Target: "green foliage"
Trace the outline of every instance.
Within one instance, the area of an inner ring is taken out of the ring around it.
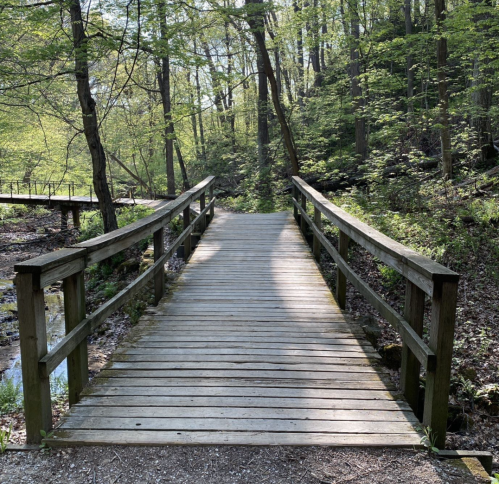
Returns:
[[[499,484],[499,474],[497,473],[496,472],[492,478],[491,476],[491,484]]]
[[[427,449],[429,457],[439,452],[439,449],[435,445],[437,437],[437,433],[432,430],[430,426],[421,426],[416,429],[423,434],[421,438],[420,443]]]
[[[82,218],[81,229],[79,241],[82,242],[104,234],[102,218],[100,212],[94,211],[84,212]],[[153,213],[153,209],[143,206],[138,205],[130,207],[125,207],[120,209],[117,215],[118,227],[121,228],[145,217]]]
[[[21,383],[15,383],[13,378],[8,378],[4,376],[0,382],[0,413],[5,414],[15,412],[22,408],[23,403],[22,400],[22,396]]]
[[[100,288],[103,292],[104,295],[106,299],[110,299],[115,296],[118,292],[118,284],[113,282],[107,282],[109,283],[104,283]]]
[[[13,424],[11,422],[8,429],[4,430],[5,429],[0,429],[0,454],[3,454],[7,449],[12,429]]]
[[[39,446],[41,452],[44,453],[50,453],[52,449],[44,442],[42,442]],[[40,435],[41,435],[43,439],[49,439],[53,437],[54,433],[53,431],[47,433],[45,430],[41,429],[40,431]]]

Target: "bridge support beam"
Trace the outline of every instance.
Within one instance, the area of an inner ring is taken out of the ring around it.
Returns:
[[[190,224],[190,205],[188,205],[183,211],[183,227],[185,231],[189,226]],[[190,236],[185,238],[184,245],[184,260],[187,261],[191,253],[191,238]]]
[[[71,208],[73,220],[73,225],[75,228],[79,228],[81,227],[80,216],[80,212],[79,207],[75,206]]]
[[[40,377],[38,361],[47,354],[47,339],[45,315],[45,305],[43,288],[39,288],[34,283],[35,276],[31,273],[18,273],[16,281],[18,300],[20,343],[22,366],[23,386],[26,429],[26,439],[28,444],[40,443],[42,437],[39,430],[47,432],[52,428],[52,415],[49,377]]]
[[[430,333],[429,347],[437,356],[435,371],[428,371],[425,392],[425,400],[423,420],[424,425],[430,426],[436,438],[436,447],[443,449],[445,445],[445,440],[447,425],[449,393],[455,320],[457,300],[457,282],[444,282],[436,280],[434,284]]]
[[[84,274],[82,270],[68,277],[63,280],[65,322],[66,334],[69,334],[86,316]],[[67,356],[68,381],[69,405],[71,406],[79,402],[81,392],[88,382],[88,353],[87,342],[86,338]]]
[[[346,307],[346,281],[347,283],[346,275],[337,267],[336,290],[336,298],[340,309],[344,310]],[[344,259],[347,264],[348,260],[348,254],[349,236],[340,230],[339,234],[339,238],[338,251],[340,256]]]
[[[165,291],[165,279],[164,264],[162,269],[157,272],[154,277],[154,285],[155,305],[157,305],[164,295]],[[154,261],[156,262],[164,253],[164,228],[162,227],[154,233],[153,237],[154,251]]]
[[[65,206],[61,206],[61,230],[67,230],[68,226],[68,216],[69,208]]]

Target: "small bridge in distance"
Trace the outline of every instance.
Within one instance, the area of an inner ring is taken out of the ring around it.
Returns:
[[[294,217],[290,213],[264,214],[214,214],[213,177],[208,178],[153,214],[117,231],[17,265],[20,330],[28,443],[40,441],[39,429],[51,430],[49,374],[67,358],[71,410],[51,436],[44,440],[50,445],[129,444],[151,445],[198,444],[421,446],[416,416],[421,365],[427,372],[423,422],[436,432],[439,448],[444,447],[458,275],[392,240],[333,205],[299,178],[294,176]],[[155,265],[89,316],[85,314],[84,268],[122,250],[150,234],[154,234]],[[104,320],[152,281],[157,307],[147,312],[104,370],[88,386],[87,336]],[[347,280],[400,332],[404,343],[401,376],[403,397],[394,387],[361,329],[344,314]],[[399,315],[354,272],[348,263],[348,243],[351,238],[403,275],[408,281],[404,316]],[[46,346],[43,287],[62,279],[64,283],[67,336],[49,352]],[[174,289],[165,296],[164,265],[182,243],[187,263]],[[316,263],[325,249],[337,263],[336,301],[332,296]],[[166,252],[163,243],[164,226],[181,213],[185,229]],[[425,295],[431,298],[433,309],[428,345],[422,338]],[[320,228],[324,217],[339,228],[339,245],[336,249]],[[309,249],[299,229],[313,232],[313,252]],[[199,198],[200,213],[191,221],[191,204]],[[204,234],[193,253],[194,231]]]

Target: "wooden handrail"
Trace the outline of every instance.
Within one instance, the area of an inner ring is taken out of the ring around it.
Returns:
[[[357,219],[332,203],[296,175],[292,180],[294,186],[293,193],[294,216],[305,234],[308,228],[313,232],[313,249],[315,257],[320,260],[320,247],[324,248],[331,256],[337,265],[336,295],[340,308],[345,309],[346,281],[350,282],[366,299],[400,334],[403,340],[401,378],[401,386],[409,404],[417,413],[419,400],[420,365],[427,371],[423,423],[431,427],[437,438],[436,446],[443,448],[445,441],[455,318],[459,275],[438,263],[402,245]],[[348,246],[350,238],[406,278],[406,299],[404,316],[400,315],[359,276],[348,264]],[[422,340],[425,293],[432,299],[432,312],[429,345]],[[339,249],[335,248],[322,231],[322,215],[339,229]],[[314,206],[314,220],[307,214],[307,200]]]
[[[212,194],[215,177],[208,177],[199,184],[153,214],[118,230],[70,247],[23,262],[16,264],[21,352],[27,441],[32,444],[41,440],[40,430],[50,431],[52,423],[49,376],[66,357],[68,364],[69,405],[78,402],[83,388],[88,380],[88,362],[86,337],[90,334],[110,315],[146,286],[150,281],[154,281],[155,304],[164,296],[164,265],[183,242],[184,258],[188,260],[191,250],[191,235],[195,226],[200,228],[201,234],[214,216],[215,199]],[[124,289],[87,317],[85,313],[85,291],[83,279],[83,270],[90,265],[103,260],[129,247],[150,235],[154,235],[154,264]],[[45,306],[43,288],[59,280],[63,280],[66,332],[66,336],[48,353],[45,317]],[[164,226],[181,213],[184,220],[184,230],[165,254],[163,241]],[[191,221],[191,202],[200,199],[201,212]],[[210,202],[206,204],[206,192],[210,194]]]

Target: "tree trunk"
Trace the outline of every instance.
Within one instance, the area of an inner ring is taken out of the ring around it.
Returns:
[[[189,190],[190,186],[185,165],[178,141],[177,140],[174,144],[179,164],[181,171],[183,182],[183,187],[185,191]]]
[[[263,12],[254,10],[246,16],[246,20],[251,29],[258,47],[262,56],[263,66],[271,87],[271,93],[274,106],[280,125],[285,145],[287,149],[290,158],[293,175],[299,175],[299,166],[298,159],[295,148],[292,135],[279,99],[276,79],[274,73],[266,45],[263,33],[257,21],[258,16],[263,17]],[[262,0],[245,0],[246,5],[256,5],[261,4]]]
[[[471,123],[472,127],[476,130],[478,137],[478,144],[480,149],[482,161],[493,158],[497,155],[493,142],[491,117],[490,112],[492,105],[493,90],[490,81],[493,77],[494,73],[493,68],[489,66],[491,60],[487,58],[481,58],[477,51],[473,64],[473,78],[472,85],[474,89],[472,95],[472,100],[475,110],[472,116]],[[491,16],[487,11],[474,16],[475,24],[477,29],[481,34],[485,41],[491,36],[489,25],[485,22]],[[473,0],[474,5],[479,8],[482,3],[480,0]],[[491,1],[487,0],[485,3],[490,9],[492,6]]]
[[[445,19],[445,0],[435,0],[435,14],[437,26],[437,75],[439,98],[439,114],[441,127],[440,132],[442,155],[442,171],[444,178],[452,179],[452,174],[451,141],[449,132],[448,101],[446,74],[445,70],[447,65],[447,42],[446,38],[442,36],[443,23]]]
[[[202,113],[201,96],[201,90],[199,76],[199,68],[196,63],[195,74],[195,78],[197,101],[198,119],[202,158],[205,163],[207,162],[206,147],[205,143],[204,128]],[[197,55],[197,48],[195,40],[194,42],[194,50]]]
[[[296,40],[298,56],[298,88],[297,92],[298,104],[303,111],[304,106],[304,66],[303,43],[303,38],[302,21],[301,17],[302,7],[298,3],[299,0],[295,0],[293,4],[294,10],[296,16],[300,15],[299,22],[299,26],[297,30],[297,38]]]
[[[357,4],[355,2],[351,7],[351,31],[352,35],[350,51],[350,69],[351,85],[352,103],[355,119],[355,153],[359,162],[363,162],[367,157],[366,128],[366,124],[363,110],[364,104],[362,89],[360,82],[359,40],[360,36],[359,20],[357,8]]]
[[[75,65],[75,73],[77,84],[77,91],[82,114],[84,132],[92,160],[93,178],[93,185],[99,204],[99,208],[102,215],[105,234],[118,228],[114,207],[106,178],[106,156],[100,139],[95,100],[92,98],[89,79],[88,56],[88,39],[86,35],[82,16],[81,7],[79,0],[72,0],[70,5]]]
[[[414,109],[413,103],[414,87],[413,55],[411,51],[412,47],[412,43],[409,41],[407,44],[408,54],[406,58],[407,74],[407,113],[413,113]],[[412,28],[411,5],[411,0],[405,0],[404,12],[405,16],[405,31],[407,36],[412,35]]]
[[[174,168],[173,145],[173,133],[174,129],[172,121],[171,110],[170,73],[170,62],[168,50],[168,34],[166,20],[166,6],[164,1],[160,1],[158,5],[159,15],[160,32],[162,43],[162,55],[160,59],[160,70],[158,73],[158,82],[162,100],[165,128],[164,132],[165,150],[166,163],[167,185],[167,191],[168,195],[175,195],[175,177]]]

